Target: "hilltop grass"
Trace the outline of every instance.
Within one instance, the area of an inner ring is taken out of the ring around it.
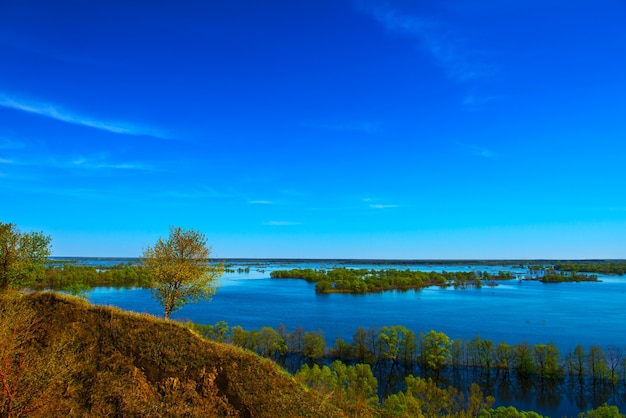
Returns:
[[[205,340],[182,325],[146,315],[131,313],[109,307],[93,306],[77,298],[45,292],[28,295],[0,295],[0,377],[10,388],[0,393],[0,416],[199,416],[232,416],[255,417],[298,416],[320,417],[345,416],[342,412],[318,394],[304,387],[272,362],[237,347]]]

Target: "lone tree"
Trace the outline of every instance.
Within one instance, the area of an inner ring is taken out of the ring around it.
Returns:
[[[184,230],[179,227],[170,227],[169,237],[165,241],[160,237],[153,247],[145,248],[142,259],[143,264],[151,273],[153,293],[155,297],[164,308],[164,316],[167,320],[172,313],[187,304],[211,299],[212,295],[216,292],[216,279],[220,277],[224,271],[223,265],[210,263],[211,248],[207,246],[207,240],[205,235],[192,229]]]
[[[25,286],[43,272],[44,264],[50,255],[50,246],[51,238],[39,232],[22,233],[13,223],[4,223],[0,222],[0,292],[6,292],[9,288]]]

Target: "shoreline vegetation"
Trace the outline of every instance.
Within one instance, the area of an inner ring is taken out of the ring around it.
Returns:
[[[335,365],[364,367],[369,375],[375,376],[377,382],[375,394],[382,401],[407,388],[407,379],[420,379],[441,388],[467,390],[473,383],[488,396],[514,392],[519,396],[530,396],[532,392],[540,393],[543,400],[558,404],[563,394],[576,402],[580,409],[585,409],[588,394],[592,405],[601,405],[612,399],[626,396],[626,355],[622,347],[593,345],[586,347],[580,344],[563,354],[553,342],[532,345],[527,342],[512,344],[482,338],[478,335],[471,339],[452,339],[445,334],[434,330],[416,333],[406,327],[398,325],[357,329],[349,342],[339,336],[331,347],[326,345],[322,330],[306,331],[300,326],[289,332],[284,326],[246,330],[239,326],[230,327],[223,320],[211,326],[188,322],[184,324],[208,340],[232,344],[272,360],[299,378],[310,379],[310,373],[318,374],[316,380],[328,378],[329,369]]]
[[[385,269],[381,270],[371,269],[351,269],[342,267],[328,270],[301,269],[277,270],[271,272],[270,277],[274,279],[302,279],[311,283],[315,283],[317,293],[348,293],[361,294],[391,290],[401,290],[420,289],[432,286],[445,287],[453,287],[457,289],[472,288],[480,288],[484,285],[491,286],[497,286],[498,282],[512,280],[535,280],[547,283],[593,281],[598,281],[597,275],[580,274],[575,272],[559,272],[553,269],[534,269],[534,275],[518,276],[510,272],[500,271],[496,274],[492,274],[486,271],[454,272],[429,272],[410,270]]]

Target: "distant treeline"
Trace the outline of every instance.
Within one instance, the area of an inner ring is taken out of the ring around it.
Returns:
[[[580,262],[563,262],[554,264],[554,268],[559,271],[580,272],[591,272],[603,274],[607,274],[624,275],[626,272],[626,261],[618,261],[608,260],[601,262],[592,261],[586,262],[582,261]]]
[[[39,278],[33,285],[34,288],[46,288],[54,290],[58,290],[69,291],[73,293],[79,293],[93,287],[103,286],[120,287],[142,287],[147,288],[151,286],[151,281],[147,271],[142,266],[135,264],[121,264],[110,266],[91,266],[79,265],[72,263],[58,263],[47,266],[43,277]]]

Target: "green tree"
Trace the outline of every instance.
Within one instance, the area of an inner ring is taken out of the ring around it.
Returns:
[[[601,347],[597,345],[592,345],[589,349],[586,359],[587,373],[592,377],[594,384],[598,380],[602,380],[608,376],[608,368],[607,359],[605,354]]]
[[[504,342],[500,342],[495,349],[495,367],[504,372],[505,376],[509,373],[514,362],[514,353],[510,345]]]
[[[548,344],[538,344],[534,345],[534,355],[536,367],[541,379],[556,380],[563,378],[563,369],[560,363],[560,354],[558,349],[554,343]]]
[[[378,337],[378,348],[381,357],[390,360],[394,366],[398,363],[398,359],[403,349],[403,342],[407,340],[407,335],[409,331],[406,327],[398,325],[394,326],[385,326],[381,328]]]
[[[535,371],[535,365],[534,360],[533,351],[530,345],[526,341],[520,344],[516,344],[513,348],[514,356],[514,368],[518,375],[523,378],[529,378]]]
[[[323,334],[321,330],[317,332],[312,331],[304,334],[303,341],[303,355],[310,361],[320,358],[324,356],[326,351],[326,346]]]
[[[309,366],[305,363],[295,375],[295,379],[299,382],[309,386],[331,398],[333,403],[339,406],[352,417],[369,417],[374,416],[374,408],[378,403],[378,397],[376,396],[377,380],[373,375],[370,366],[366,364],[357,364],[349,367],[337,359],[329,366],[320,366],[316,364]]]
[[[283,355],[287,352],[287,346],[283,338],[278,331],[271,327],[263,326],[257,336],[257,346],[258,354],[264,357],[273,357]]]
[[[164,319],[169,319],[171,313],[179,309],[188,303],[193,303],[205,300],[209,300],[216,291],[215,281],[223,274],[224,268],[222,264],[211,264],[209,257],[212,249],[207,246],[207,240],[205,235],[192,229],[184,230],[179,227],[170,227],[169,237],[165,240],[159,238],[153,247],[149,247],[144,250],[142,259],[144,266],[150,271],[154,296],[164,308]]]
[[[573,352],[571,350],[566,357],[566,364],[569,376],[577,376],[580,384],[582,385],[584,379],[586,358],[585,350],[582,345],[578,344],[575,348]]]
[[[484,409],[479,413],[478,418],[543,418],[543,416],[533,411],[518,411],[515,407],[511,406],[507,407],[501,406],[495,409]]]
[[[368,345],[368,332],[363,327],[359,327],[355,332],[352,339],[353,351],[356,360],[360,362],[371,363],[374,361],[373,354]]]
[[[438,377],[441,368],[445,365],[449,355],[449,349],[451,345],[451,342],[448,336],[443,333],[432,330],[425,334],[423,340],[425,353],[426,365],[430,368],[435,371]]]
[[[4,223],[0,222],[0,292],[4,292],[13,287],[19,287],[27,285],[40,275],[44,274],[44,263],[50,255],[50,246],[51,238],[40,232],[23,233],[12,223]]]

